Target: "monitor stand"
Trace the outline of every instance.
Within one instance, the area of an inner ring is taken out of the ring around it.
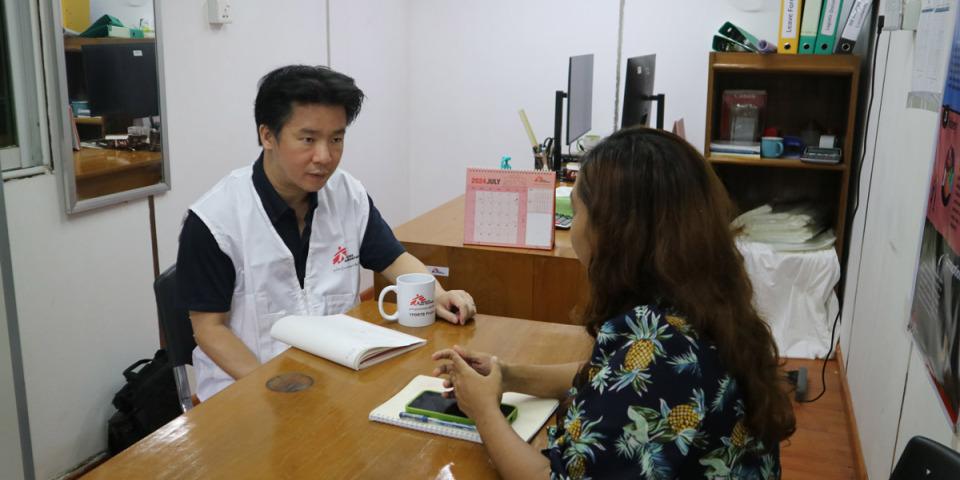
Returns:
[[[664,130],[664,122],[665,100],[665,94],[658,94],[654,95],[647,95],[641,96],[642,100],[651,101],[655,102],[657,105],[657,115],[656,128],[660,130]]]

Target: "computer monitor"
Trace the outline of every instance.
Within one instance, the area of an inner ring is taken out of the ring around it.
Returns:
[[[568,146],[590,131],[592,127],[592,107],[594,54],[574,56],[569,58],[568,87],[566,143]]]
[[[87,92],[92,115],[115,115],[133,118],[149,117],[159,115],[157,68],[155,46],[153,42],[86,45],[81,47]]]
[[[621,127],[626,128],[640,125],[649,126],[651,108],[654,86],[656,55],[649,55],[645,56],[633,57],[627,60],[623,106],[621,121]]]

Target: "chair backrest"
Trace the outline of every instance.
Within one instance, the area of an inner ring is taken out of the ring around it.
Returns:
[[[928,438],[920,436],[915,436],[908,442],[889,480],[952,480],[960,478],[960,453]]]
[[[163,327],[167,351],[173,366],[192,364],[192,351],[196,345],[188,312],[180,300],[176,282],[176,265],[170,267],[159,276],[154,283],[159,318]]]

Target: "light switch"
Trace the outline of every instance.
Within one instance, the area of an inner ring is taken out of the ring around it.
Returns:
[[[207,0],[209,23],[218,25],[232,23],[231,0]]]

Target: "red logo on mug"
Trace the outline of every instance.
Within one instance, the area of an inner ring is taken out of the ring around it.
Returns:
[[[412,306],[425,305],[431,303],[431,301],[430,301],[423,296],[419,294],[417,294],[410,302],[411,307]]]

